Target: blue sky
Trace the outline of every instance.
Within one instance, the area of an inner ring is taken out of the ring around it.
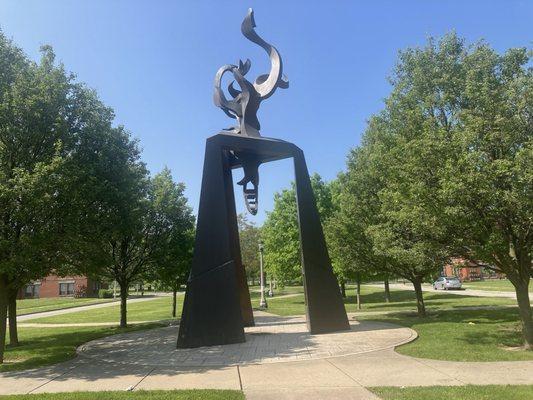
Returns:
[[[268,60],[264,51],[245,39],[240,32],[240,24],[249,6],[254,8],[258,33],[278,48],[284,60],[284,67],[290,81],[290,89],[278,91],[262,105],[259,114],[263,135],[292,141],[304,150],[310,172],[318,172],[328,181],[344,168],[346,154],[350,148],[358,145],[368,117],[379,110],[390,89],[387,82],[399,50],[424,44],[428,36],[440,36],[452,30],[472,42],[483,38],[499,51],[512,47],[530,46],[533,38],[533,1],[365,1],[207,1],[125,1],[103,0],[81,1],[1,0],[0,5],[0,28],[32,57],[37,60],[39,46],[46,43],[53,46],[59,60],[82,81],[98,91],[101,99],[116,110],[116,122],[125,125],[141,143],[144,160],[153,174],[166,165],[172,169],[175,179],[186,183],[189,202],[196,209],[198,205],[205,139],[233,123],[212,101],[212,86],[214,74],[221,65],[248,58],[252,61],[251,78],[268,71]],[[292,165],[287,160],[260,167],[260,213],[250,220],[261,223],[272,204],[273,193],[287,186],[293,178]],[[244,210],[239,186],[236,190],[238,211]],[[242,172],[236,171],[234,179],[240,179]]]

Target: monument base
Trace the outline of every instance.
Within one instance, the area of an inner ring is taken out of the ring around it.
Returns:
[[[310,333],[317,334],[350,329],[346,313],[336,278],[333,273],[303,152],[294,144],[280,140],[261,137],[250,137],[227,133],[220,133],[207,139],[194,255],[184,303],[178,338],[178,347],[195,347],[236,343],[244,341],[244,326],[253,325],[253,314],[243,265],[241,259],[231,170],[242,166],[240,160],[233,153],[254,155],[262,163],[293,157],[294,161],[299,229],[300,234],[302,267],[306,305],[307,324]]]

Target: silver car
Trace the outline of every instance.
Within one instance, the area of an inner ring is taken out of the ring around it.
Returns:
[[[434,290],[443,289],[441,290],[457,289],[457,290],[461,289],[462,285],[461,281],[456,277],[439,277],[433,284]]]

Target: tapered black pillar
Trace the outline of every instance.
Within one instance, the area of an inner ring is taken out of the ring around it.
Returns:
[[[310,333],[317,334],[350,329],[344,305],[336,277],[334,276],[325,241],[318,211],[303,153],[299,148],[294,153],[294,161],[298,218],[300,237],[304,287],[306,302],[307,325]]]
[[[222,150],[224,163],[223,168],[225,183],[225,193],[227,206],[229,239],[232,258],[234,262],[239,298],[244,327],[254,326],[254,320],[252,307],[245,269],[242,260],[239,237],[237,216],[236,209],[232,175],[230,163],[231,155],[228,150]]]
[[[341,295],[331,266],[303,152],[294,144],[279,140],[261,137],[248,137],[235,134],[222,133],[207,139],[194,255],[184,303],[178,338],[178,347],[194,347],[244,342],[244,326],[253,325],[250,299],[240,253],[231,169],[241,167],[240,161],[231,153],[251,154],[263,163],[286,158],[294,157],[298,217],[300,234],[302,267],[305,289],[307,322],[310,333],[323,333],[350,329]]]
[[[228,212],[227,183],[231,178],[226,152],[214,141],[207,139],[202,183],[193,260],[182,313],[178,338],[178,347],[194,347],[245,342],[243,317],[241,310],[237,278],[232,233],[233,223]]]

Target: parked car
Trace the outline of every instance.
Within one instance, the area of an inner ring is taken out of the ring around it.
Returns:
[[[434,289],[436,290],[441,289],[443,290],[456,289],[458,290],[462,288],[462,283],[459,278],[455,277],[439,277],[433,284]]]

